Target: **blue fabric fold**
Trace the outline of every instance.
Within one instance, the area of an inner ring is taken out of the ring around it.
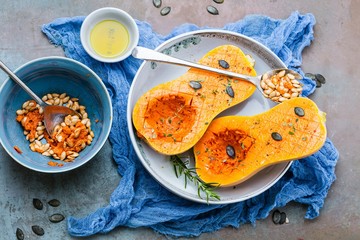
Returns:
[[[42,26],[42,30],[46,35],[51,43],[62,47],[67,57],[77,60],[85,64],[95,71],[103,80],[111,97],[114,110],[113,126],[109,137],[113,150],[113,157],[117,164],[117,171],[122,177],[118,186],[112,194],[108,205],[97,210],[87,216],[78,218],[68,217],[68,230],[70,235],[77,236],[87,236],[98,233],[106,233],[118,226],[137,227],[149,227],[160,233],[173,236],[197,236],[204,232],[211,232],[228,226],[237,227],[245,223],[251,223],[255,224],[256,220],[266,218],[273,209],[284,206],[291,200],[308,206],[305,218],[312,219],[318,217],[329,189],[336,178],[335,169],[339,154],[331,141],[327,138],[325,145],[316,153],[309,157],[294,162],[288,172],[273,186],[262,194],[242,202],[223,205],[210,205],[192,202],[173,194],[158,184],[142,166],[135,153],[128,135],[126,121],[126,113],[128,92],[132,81],[142,61],[130,57],[119,63],[107,64],[96,61],[89,56],[81,46],[79,33],[84,17],[58,18],[50,23]],[[294,12],[286,19],[274,19],[260,15],[250,15],[239,21],[225,25],[223,29],[246,35],[264,44],[280,57],[287,66],[303,74],[301,68],[302,58],[301,54],[303,49],[310,44],[313,39],[313,28],[316,20],[312,14],[302,14]],[[136,21],[140,32],[139,46],[154,48],[163,42],[181,33],[201,29],[197,26],[192,24],[184,24],[174,29],[167,35],[161,35],[154,32],[150,24],[142,21]],[[303,95],[308,96],[314,91],[315,85],[313,81],[305,78]]]

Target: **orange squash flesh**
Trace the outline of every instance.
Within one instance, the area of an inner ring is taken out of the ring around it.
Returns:
[[[234,186],[248,179],[256,173],[268,166],[282,162],[303,158],[312,154],[319,150],[323,145],[326,139],[325,113],[321,112],[313,101],[306,98],[298,97],[286,101],[274,107],[266,112],[253,116],[228,116],[215,119],[208,128],[204,135],[194,147],[195,163],[199,177],[205,182],[217,183],[223,187]],[[304,110],[304,116],[300,116],[295,113],[295,106]],[[281,134],[282,140],[275,140],[271,135],[275,133]],[[226,151],[227,146],[231,146],[235,152],[234,156],[230,151]]]
[[[194,146],[204,133],[213,118],[221,112],[243,101],[252,95],[256,88],[254,85],[245,81],[231,78],[218,74],[191,68],[186,73],[174,80],[158,85],[141,96],[134,107],[132,116],[134,127],[136,128],[138,136],[144,139],[152,148],[161,153],[167,155],[173,155],[185,152]],[[230,65],[227,70],[249,75],[256,76],[256,72],[242,51],[238,47],[230,45],[223,45],[212,50],[199,60],[200,64],[211,66],[217,68],[222,68],[219,64],[219,60],[224,60]],[[201,84],[201,88],[195,89],[189,85],[190,80]],[[228,86],[232,87],[234,94],[233,98],[225,91]]]

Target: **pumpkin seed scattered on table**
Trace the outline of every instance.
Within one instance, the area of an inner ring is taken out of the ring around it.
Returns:
[[[160,0],[153,0],[153,4],[156,8],[160,8],[162,4],[162,1]]]
[[[208,7],[207,5],[207,10],[210,14],[214,15],[218,15],[219,13],[218,9],[216,7],[209,5]]]
[[[224,3],[224,0],[213,0],[215,3],[220,4]]]
[[[281,212],[279,210],[275,210],[272,215],[272,220],[275,224],[279,224],[281,217]]]
[[[320,74],[315,74],[315,79],[320,82],[320,83],[325,84],[326,80],[324,76]]]
[[[275,210],[272,215],[272,221],[276,224],[281,224],[288,223],[289,221],[287,217],[286,218],[286,213],[284,212],[280,212],[279,210]]]
[[[45,233],[43,228],[37,225],[34,225],[31,227],[34,233],[39,236],[43,236]]]
[[[61,214],[57,213],[52,215],[49,217],[49,220],[54,223],[58,223],[64,220],[66,218]]]
[[[58,207],[60,205],[60,201],[56,199],[53,199],[49,201],[48,204],[53,207]]]
[[[41,210],[43,209],[43,204],[41,200],[36,198],[34,198],[33,201],[33,205],[36,209]]]
[[[305,73],[305,77],[307,77],[315,81],[315,75],[311,73]]]
[[[305,76],[306,77],[310,78],[311,79],[316,82],[316,87],[319,88],[324,84],[326,83],[326,81],[325,77],[321,74],[306,73]]]
[[[165,7],[160,10],[160,14],[163,16],[164,16],[170,13],[171,9],[172,8],[168,6],[166,7]]]
[[[24,235],[23,231],[19,228],[16,229],[16,234],[17,240],[23,240],[24,239]]]
[[[285,212],[281,212],[280,215],[280,219],[279,224],[284,224],[286,221],[286,213]]]

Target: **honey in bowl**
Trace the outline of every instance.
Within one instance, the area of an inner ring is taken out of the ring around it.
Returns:
[[[96,53],[101,56],[107,58],[113,58],[118,56],[122,54],[127,48],[129,44],[129,33],[125,26],[121,23],[115,20],[105,20],[96,24],[92,30],[90,34],[90,42],[91,46]]]

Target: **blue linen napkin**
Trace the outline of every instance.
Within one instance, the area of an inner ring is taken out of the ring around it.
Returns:
[[[98,233],[107,233],[117,226],[138,227],[147,226],[163,234],[174,236],[197,236],[204,232],[210,232],[229,226],[238,227],[246,222],[255,224],[256,220],[266,218],[273,209],[284,206],[291,201],[309,205],[305,218],[312,219],[317,217],[331,185],[336,178],[335,173],[335,166],[340,154],[328,138],[325,144],[316,154],[294,162],[288,172],[272,187],[260,195],[239,203],[219,205],[210,205],[192,202],[173,194],[158,184],[147,172],[142,166],[135,153],[128,135],[126,123],[126,113],[128,92],[132,81],[142,61],[130,57],[120,63],[110,64],[101,63],[89,57],[81,46],[79,34],[84,17],[58,18],[50,23],[42,26],[42,30],[53,44],[61,46],[67,57],[75,59],[85,64],[95,71],[103,80],[112,99],[114,110],[113,126],[109,137],[113,150],[113,156],[118,166],[117,170],[122,177],[118,186],[111,195],[109,204],[82,218],[68,217],[68,230],[70,235],[77,236],[87,236]],[[300,67],[302,60],[301,54],[303,49],[310,44],[313,39],[313,27],[316,21],[312,14],[303,15],[298,12],[293,12],[286,20],[274,19],[259,15],[250,15],[239,21],[225,25],[223,29],[243,34],[252,38],[264,44],[280,57],[289,68],[294,69],[303,74]],[[176,28],[167,35],[163,36],[153,31],[150,24],[137,20],[140,36],[139,45],[150,48],[154,48],[163,42],[181,33],[200,29],[197,25],[185,24]],[[303,95],[307,96],[313,92],[315,88],[314,81],[305,78]]]

